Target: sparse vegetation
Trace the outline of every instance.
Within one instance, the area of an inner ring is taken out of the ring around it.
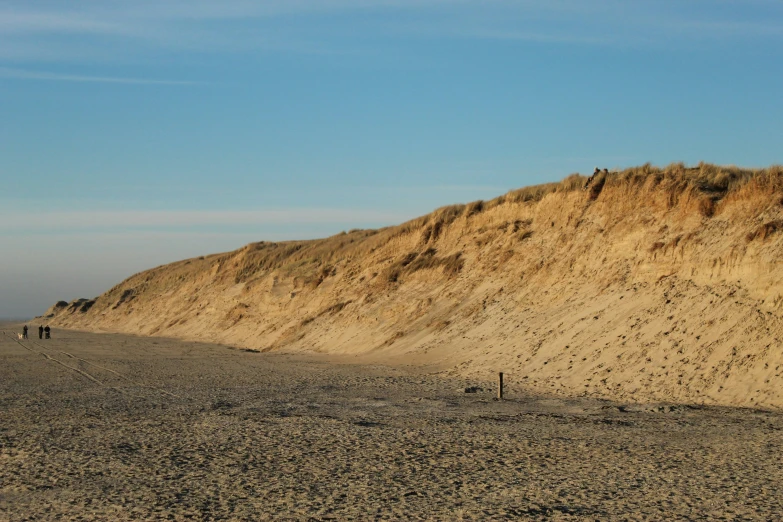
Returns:
[[[513,203],[524,203],[537,202],[543,199],[547,195],[556,192],[560,185],[559,183],[548,183],[548,184],[526,187],[514,190],[510,192],[505,196],[504,200]]]
[[[444,257],[436,257],[436,249],[429,248],[421,253],[414,252],[407,254],[388,268],[386,272],[386,281],[390,283],[394,283],[399,281],[403,274],[411,274],[418,271],[425,270],[431,270],[443,267],[443,273],[448,276],[453,276],[460,272],[464,265],[464,261],[460,252]]]
[[[465,211],[465,216],[469,218],[470,217],[480,213],[484,210],[485,203],[481,200],[469,204]]]
[[[761,225],[753,231],[747,234],[746,239],[749,242],[756,240],[764,240],[783,229],[783,220],[774,220]]]

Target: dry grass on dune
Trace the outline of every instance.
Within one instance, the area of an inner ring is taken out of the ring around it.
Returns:
[[[587,178],[576,173],[560,182],[521,188],[489,201],[476,201],[466,205],[452,205],[398,226],[380,230],[356,230],[330,237],[324,240],[252,243],[242,250],[242,263],[235,271],[235,283],[247,282],[256,274],[280,269],[287,275],[298,275],[306,273],[317,280],[328,276],[328,264],[350,255],[361,256],[372,252],[395,238],[421,231],[423,245],[437,240],[442,231],[460,218],[470,218],[501,205],[526,204],[540,202],[546,195],[580,192]],[[695,201],[695,207],[705,218],[714,215],[720,202],[727,197],[735,196],[748,197],[750,192],[780,192],[783,185],[783,167],[753,170],[704,164],[690,169],[679,163],[661,169],[648,165],[610,173],[601,187],[611,188],[622,197],[633,195],[639,197],[650,192],[669,209],[676,207],[682,200]],[[235,253],[230,253],[218,256],[217,263],[223,263]],[[196,264],[194,260],[179,262],[187,265]]]
[[[435,365],[453,374],[486,376],[502,368],[530,386],[556,392],[638,400],[704,401],[725,404],[782,406],[783,398],[779,385],[783,356],[778,348],[783,326],[778,318],[783,297],[783,274],[779,262],[783,249],[783,167],[746,169],[702,164],[691,168],[677,163],[663,168],[645,165],[597,176],[585,191],[586,177],[574,174],[559,182],[514,190],[494,199],[444,207],[398,226],[375,230],[354,230],[321,240],[253,243],[236,251],[177,262],[132,276],[81,310],[85,303],[50,309],[54,322],[64,326],[208,340],[262,350],[310,350]]]

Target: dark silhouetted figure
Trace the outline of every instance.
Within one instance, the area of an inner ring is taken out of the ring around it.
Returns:
[[[583,190],[587,190],[589,188],[593,181],[596,176],[601,172],[599,168],[595,166],[594,172],[587,180],[583,188]]]
[[[44,328],[43,325],[40,325],[38,331],[39,335],[39,339],[43,339]]]
[[[585,190],[586,190],[591,186],[595,179],[599,174],[603,173],[605,177],[609,172],[607,168],[605,168],[602,170],[597,167],[596,167],[593,174],[588,178],[583,188]]]
[[[44,329],[46,339],[50,339],[51,338],[50,335],[51,330],[49,326],[47,325]]]
[[[23,330],[23,339],[28,339],[28,329],[27,325],[24,325]]]

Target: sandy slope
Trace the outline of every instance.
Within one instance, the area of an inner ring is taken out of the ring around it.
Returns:
[[[585,179],[573,177],[555,185],[518,190],[492,201],[445,208],[406,224],[378,231],[354,231],[320,241],[252,244],[234,252],[183,261],[135,275],[93,301],[76,302],[49,310],[53,324],[75,328],[206,340],[266,351],[310,351],[359,356],[369,360],[435,365],[448,374],[488,378],[498,371],[533,388],[571,395],[586,395],[637,401],[658,400],[766,407],[783,407],[781,324],[783,229],[783,170],[747,172],[704,165],[694,170],[675,165],[663,171],[646,166],[599,178],[588,191],[580,190]]]
[[[504,402],[493,401],[491,392],[464,393],[465,381],[374,365],[329,364],[333,357],[252,353],[209,344],[111,334],[101,335],[55,329],[52,340],[20,342],[0,333],[0,521],[241,520],[779,520],[783,514],[783,469],[779,464],[783,415],[758,410],[664,405],[645,407],[594,400],[534,396],[512,388]]]

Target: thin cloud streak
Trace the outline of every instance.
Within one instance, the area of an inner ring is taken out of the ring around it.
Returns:
[[[151,241],[161,241],[161,244],[169,244],[173,241],[197,241],[204,249],[209,250],[216,244],[219,251],[233,250],[254,241],[263,240],[283,241],[317,239],[333,235],[317,229],[305,229],[294,232],[273,232],[263,231],[262,236],[257,232],[235,232],[223,230],[216,232],[181,230],[174,231],[166,230],[83,231],[47,236],[46,244],[41,244],[39,235],[27,235],[18,243],[24,245],[26,249],[38,255],[42,252],[51,251],[51,245],[57,242],[61,243],[58,247],[65,248],[75,244],[79,248],[97,243],[114,248],[118,248],[129,241],[136,241],[147,244]]]
[[[56,1],[37,3],[31,10],[28,2],[11,2],[17,4],[15,8],[0,10],[0,17],[10,23],[0,22],[0,29],[19,31],[36,31],[48,28],[69,32],[81,28],[88,30],[102,31],[112,27],[119,28],[122,21],[166,21],[170,20],[197,21],[263,18],[293,15],[305,15],[344,11],[366,11],[374,9],[418,9],[439,6],[470,5],[470,0],[267,0],[262,2],[257,0],[225,0],[218,2],[211,0],[138,0],[134,2],[95,2],[88,6],[78,0],[66,4]],[[504,5],[503,0],[488,0],[485,4]],[[546,5],[542,0],[533,0],[537,4]]]
[[[758,21],[754,22],[748,21],[730,21],[732,20],[718,21],[686,20],[688,21],[677,21],[669,23],[669,29],[681,32],[696,32],[694,33],[714,36],[719,35],[724,37],[728,36],[745,37],[778,37],[783,36],[783,24],[776,24]]]
[[[147,85],[203,85],[203,83],[199,82],[137,78],[93,76],[62,74],[24,70],[4,67],[0,67],[0,77],[4,78],[26,80],[58,81],[75,82],[100,83]]]
[[[137,227],[166,228],[205,226],[247,226],[301,224],[322,224],[369,223],[374,224],[381,223],[396,224],[412,217],[398,213],[367,210],[317,209],[283,209],[279,210],[238,211],[73,211],[25,213],[0,211],[0,232],[14,232],[34,230],[106,229],[115,228],[125,229]]]
[[[190,0],[115,2],[24,2],[12,0],[0,12],[0,49],[17,47],[18,58],[26,56],[24,47],[32,44],[40,55],[40,45],[51,47],[49,51],[67,49],[81,36],[97,42],[119,43],[115,54],[123,55],[165,50],[172,52],[191,49],[198,52],[262,50],[285,52],[321,52],[328,46],[316,36],[308,36],[317,41],[302,42],[302,34],[289,31],[291,24],[305,23],[307,18],[322,15],[358,13],[377,15],[381,30],[376,25],[373,34],[394,38],[409,36],[495,40],[586,45],[660,45],[660,40],[695,41],[706,39],[743,38],[766,39],[783,37],[783,24],[779,24],[775,3],[764,4],[768,17],[751,20],[737,20],[716,14],[711,18],[706,8],[692,12],[685,8],[663,11],[659,2],[587,2],[571,0],[487,0],[480,3],[466,0],[273,0],[262,2],[250,0]],[[250,20],[263,21],[268,25],[279,19],[286,19],[285,27],[267,27],[262,31],[223,32],[226,24],[245,24]],[[257,34],[277,34],[271,42]],[[372,29],[367,26],[357,26],[356,33]],[[714,2],[724,6],[731,2]]]
[[[421,37],[433,37],[457,39],[488,40],[528,42],[536,43],[563,44],[602,45],[612,43],[615,39],[607,35],[598,36],[592,35],[584,35],[566,32],[554,32],[546,33],[535,31],[486,27],[472,27],[466,24],[440,25],[423,24],[409,24],[398,28],[401,32]]]
[[[58,33],[63,34],[73,33],[84,34],[92,33],[101,34],[121,32],[121,28],[118,24],[94,17],[90,17],[74,13],[58,11],[33,11],[7,10],[0,10],[0,34]]]

